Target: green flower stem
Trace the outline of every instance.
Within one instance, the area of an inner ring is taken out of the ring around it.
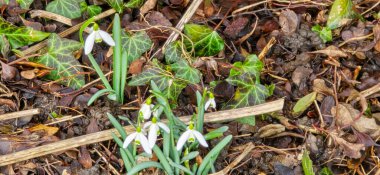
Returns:
[[[113,87],[116,93],[118,103],[119,102],[121,102],[120,91],[121,71],[122,64],[121,53],[121,30],[120,19],[119,14],[116,13],[114,17],[113,26],[113,38],[115,42],[115,45],[113,49]]]
[[[153,150],[160,162],[160,163],[163,167],[167,174],[171,175],[174,174],[170,165],[168,161],[163,153],[160,148],[156,145],[153,148]]]
[[[113,90],[107,79],[103,73],[101,69],[96,61],[92,55],[93,54],[89,54],[88,57],[97,74],[99,75],[99,77],[103,83],[105,85],[106,89]]]
[[[198,91],[196,92],[198,109],[197,113],[198,113],[197,119],[196,130],[200,132],[201,133],[203,133],[204,114],[205,110],[204,107],[205,109],[205,100],[207,92],[206,89],[203,93],[203,95],[201,95]]]

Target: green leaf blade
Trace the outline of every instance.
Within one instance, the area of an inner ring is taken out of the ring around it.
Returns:
[[[207,26],[203,25],[191,24],[186,24],[184,28],[184,32],[190,39],[194,45],[193,45],[188,41],[185,43],[189,51],[193,46],[194,48],[196,57],[197,56],[212,56],[217,54],[222,50],[224,49],[224,41],[219,35],[216,31],[214,31]]]
[[[74,89],[78,89],[82,87],[85,83],[83,74],[79,73],[84,71],[83,70],[78,60],[76,60],[72,53],[73,52],[80,49],[82,47],[80,43],[72,40],[61,38],[57,34],[53,34],[49,37],[48,44],[48,52],[43,55],[39,57],[37,62],[45,65],[55,69],[49,73],[46,78],[54,80],[60,80],[61,83]]]

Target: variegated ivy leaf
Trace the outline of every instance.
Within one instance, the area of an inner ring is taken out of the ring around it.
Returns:
[[[16,0],[18,4],[19,4],[22,9],[29,9],[29,8],[31,4],[31,2],[32,4],[34,0]]]
[[[86,5],[88,4],[84,1],[80,3],[81,11],[82,13],[86,13],[89,17],[92,17],[97,15],[101,13],[102,12],[102,8],[100,6],[96,5]]]
[[[181,47],[179,42],[172,42],[174,43],[170,43],[165,50],[164,54],[166,63],[169,64],[175,63],[181,59],[182,59],[182,54]]]
[[[121,13],[123,12],[123,7],[124,9],[123,4],[123,0],[106,0],[106,1],[112,8],[116,10],[116,12]]]
[[[352,0],[335,0],[331,8],[328,19],[327,23],[327,27],[330,29],[335,29],[347,23],[347,21],[351,19],[355,16],[355,12],[353,8],[353,4]]]
[[[145,52],[151,48],[152,42],[149,37],[144,30],[131,35],[129,35],[123,32],[122,33],[122,39],[121,41],[122,45],[122,49],[123,49],[127,52],[128,64],[132,63],[133,61],[137,59]]]
[[[178,79],[173,79],[175,80],[170,80],[168,87],[163,91],[163,93],[171,102],[176,103],[177,103],[178,96],[179,96],[182,91],[187,85],[185,82]]]
[[[201,76],[201,72],[195,68],[191,67],[184,59],[182,59],[171,65],[172,70],[175,72],[175,77],[193,84],[196,84],[200,82]]]
[[[2,18],[0,16],[0,35],[5,35],[9,42],[12,48],[14,49],[27,45],[31,44],[35,42],[40,41],[44,39],[50,35],[50,33],[47,33],[35,30],[31,28],[25,27],[18,27],[8,22]]]
[[[268,87],[261,84],[255,83],[254,77],[250,76],[246,76],[244,77],[240,77],[244,79],[236,80],[235,80],[238,85],[238,87],[234,95],[234,96],[233,100],[229,101],[227,104],[227,108],[238,108],[250,106],[260,104],[264,102],[266,98],[270,96],[272,93],[273,86]]]
[[[82,47],[80,42],[59,37],[57,34],[52,34],[48,40],[48,52],[38,58],[37,62],[45,65],[54,69],[50,74],[45,77],[52,80],[59,80],[63,84],[72,87],[73,89],[77,89],[81,87],[85,84],[84,75],[78,73],[83,72],[81,65],[78,61],[73,55],[73,52],[78,50]]]
[[[47,11],[61,15],[71,19],[79,18],[81,16],[81,12],[80,3],[84,0],[55,0],[51,2],[46,6],[46,11]]]
[[[186,24],[184,27],[184,33],[189,37],[193,44],[196,56],[212,56],[217,54],[222,50],[224,49],[224,41],[219,35],[216,31],[214,31],[207,26],[205,25],[190,24]],[[188,40],[186,43],[186,47],[191,50],[192,46],[190,42]]]
[[[146,69],[142,72],[139,74],[132,76],[132,78],[128,83],[129,86],[143,86],[149,84],[152,79],[160,89],[162,91],[166,89],[169,85],[172,80],[172,77],[164,70],[158,67],[154,66],[153,66]]]
[[[125,7],[130,8],[138,8],[142,6],[144,2],[144,0],[130,0],[129,2],[125,4]]]
[[[252,78],[256,80],[256,83],[260,83],[260,73],[262,70],[264,65],[263,64],[258,58],[256,55],[249,55],[244,62],[236,62],[232,65],[235,66],[230,70],[230,74],[228,79],[226,80],[231,84],[237,86],[239,85],[237,83],[241,82],[241,79],[246,76],[252,76]]]

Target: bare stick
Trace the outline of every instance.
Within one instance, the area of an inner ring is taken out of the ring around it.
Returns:
[[[22,55],[28,55],[32,53],[36,52],[41,49],[47,45],[47,40],[45,40],[35,45],[30,47],[27,49],[23,51],[22,50]],[[81,26],[82,26],[84,22],[82,22],[78,24],[58,34],[61,37],[65,37],[79,30]],[[116,12],[114,9],[110,9],[96,16],[95,15],[94,21],[96,21],[100,19],[104,18],[113,14]]]
[[[50,154],[60,152],[78,147],[84,145],[96,143],[112,139],[111,133],[119,134],[115,129],[110,129],[108,130],[102,131],[95,133],[85,135],[64,140],[44,145],[13,153],[1,156],[0,157],[0,167],[3,166],[30,159]],[[205,123],[220,122],[229,121],[250,116],[273,112],[277,111],[282,110],[284,103],[284,99],[280,99],[278,100],[254,106],[236,109],[221,111],[210,113],[205,113]],[[185,116],[179,118],[182,122],[188,123],[192,116]],[[125,129],[128,134],[134,131],[134,128],[131,126],[126,126]],[[166,122],[165,120],[162,122]]]
[[[57,14],[42,10],[32,10],[28,13],[30,13],[31,18],[40,17],[49,19],[54,20],[60,22],[69,26],[72,26],[73,24],[71,19],[61,15]]]
[[[377,84],[367,89],[360,92],[361,95],[365,98],[374,94],[380,91],[380,83]]]
[[[202,1],[203,0],[193,0],[193,1],[190,5],[187,10],[184,14],[180,20],[177,24],[175,28],[179,30],[180,32],[183,29],[185,24],[188,23],[188,22],[194,14],[195,12],[198,8]],[[177,32],[173,31],[168,38],[164,44],[162,48],[165,48],[167,45],[176,40],[179,35]],[[157,51],[157,52],[161,50],[161,49]]]
[[[32,109],[20,111],[16,112],[8,113],[0,115],[0,121],[5,120],[14,119],[22,117],[32,116],[33,115],[40,114],[40,109],[38,108],[34,108],[36,109]]]

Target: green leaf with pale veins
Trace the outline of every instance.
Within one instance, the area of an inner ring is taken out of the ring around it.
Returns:
[[[90,18],[91,17],[95,16],[101,13],[102,12],[102,8],[99,6],[95,5],[91,5],[87,7],[86,11]]]
[[[164,54],[166,63],[169,64],[171,64],[176,62],[184,58],[182,58],[181,43],[177,42],[172,42],[174,43],[170,43],[165,50]]]
[[[129,2],[125,4],[125,7],[130,8],[138,8],[142,6],[144,2],[144,0],[130,0]]]
[[[37,62],[45,65],[49,67],[54,68],[46,78],[53,80],[60,80],[60,83],[64,84],[64,85],[72,87],[74,89],[78,89],[85,85],[84,75],[79,73],[83,72],[81,65],[78,61],[73,55],[73,52],[79,50],[82,46],[80,42],[59,37],[57,34],[52,34],[48,40],[48,52],[38,58]]]
[[[271,95],[270,88],[265,86],[261,84],[255,83],[255,81],[252,76],[247,76],[243,77],[240,77],[243,79],[238,79],[234,80],[234,85],[235,83],[238,87],[234,95],[234,96],[233,100],[229,101],[227,104],[227,108],[238,108],[250,106],[260,104],[265,102],[265,99]],[[227,80],[229,83],[231,82]]]
[[[146,69],[142,72],[139,74],[132,76],[132,78],[128,83],[129,86],[143,86],[149,84],[152,79],[162,91],[168,87],[170,82],[172,78],[167,72],[162,69],[158,67],[153,66]]]
[[[235,62],[233,65],[235,66],[230,70],[230,74],[228,79],[232,79],[230,80],[231,84],[233,81],[231,80],[236,79],[241,79],[240,77],[241,75],[244,79],[244,76],[250,75],[248,76],[254,76],[255,80],[256,78],[256,83],[259,83],[260,81],[260,74],[263,68],[264,64],[260,61],[256,55],[249,55],[243,63],[241,62]],[[235,85],[237,84],[232,84]]]
[[[106,1],[112,8],[116,10],[116,12],[121,13],[123,12],[123,0],[106,0]]]
[[[50,33],[48,33],[32,29],[33,28],[23,27],[18,27],[8,22],[2,18],[0,16],[0,35],[5,35],[9,42],[12,48],[14,49],[34,43],[40,41],[44,39],[50,35]]]
[[[46,11],[47,11],[61,15],[71,19],[73,19],[81,17],[81,13],[80,2],[82,1],[74,0],[55,0],[51,2],[46,6]]]
[[[176,103],[177,103],[178,96],[179,96],[182,91],[187,85],[185,82],[178,79],[171,79],[170,81],[169,79],[169,84],[167,88],[163,91],[163,93],[171,102]]]
[[[196,84],[200,82],[201,76],[202,76],[200,71],[195,68],[191,67],[185,60],[182,59],[177,62],[171,65],[172,70],[175,72],[175,77],[193,84]]]
[[[342,25],[346,24],[348,20],[352,19],[356,14],[353,8],[354,8],[352,0],[335,0],[332,6],[328,17],[327,26],[330,29],[335,29],[342,26]]]
[[[224,49],[224,41],[219,35],[216,31],[214,31],[207,26],[205,25],[190,24],[186,24],[184,27],[184,32],[194,44],[195,55],[198,56],[212,56],[217,54],[222,50]],[[185,43],[188,50],[191,50],[192,46],[190,42],[188,41]]]
[[[139,58],[142,54],[148,50],[149,50],[152,45],[152,42],[149,37],[144,30],[131,35],[129,35],[123,32],[122,33],[121,38],[122,36],[122,42],[121,40],[122,45],[122,49],[126,51],[127,52],[128,64],[130,64],[135,60]]]
[[[16,0],[18,4],[19,4],[22,9],[29,9],[30,5],[32,4],[34,0]]]

